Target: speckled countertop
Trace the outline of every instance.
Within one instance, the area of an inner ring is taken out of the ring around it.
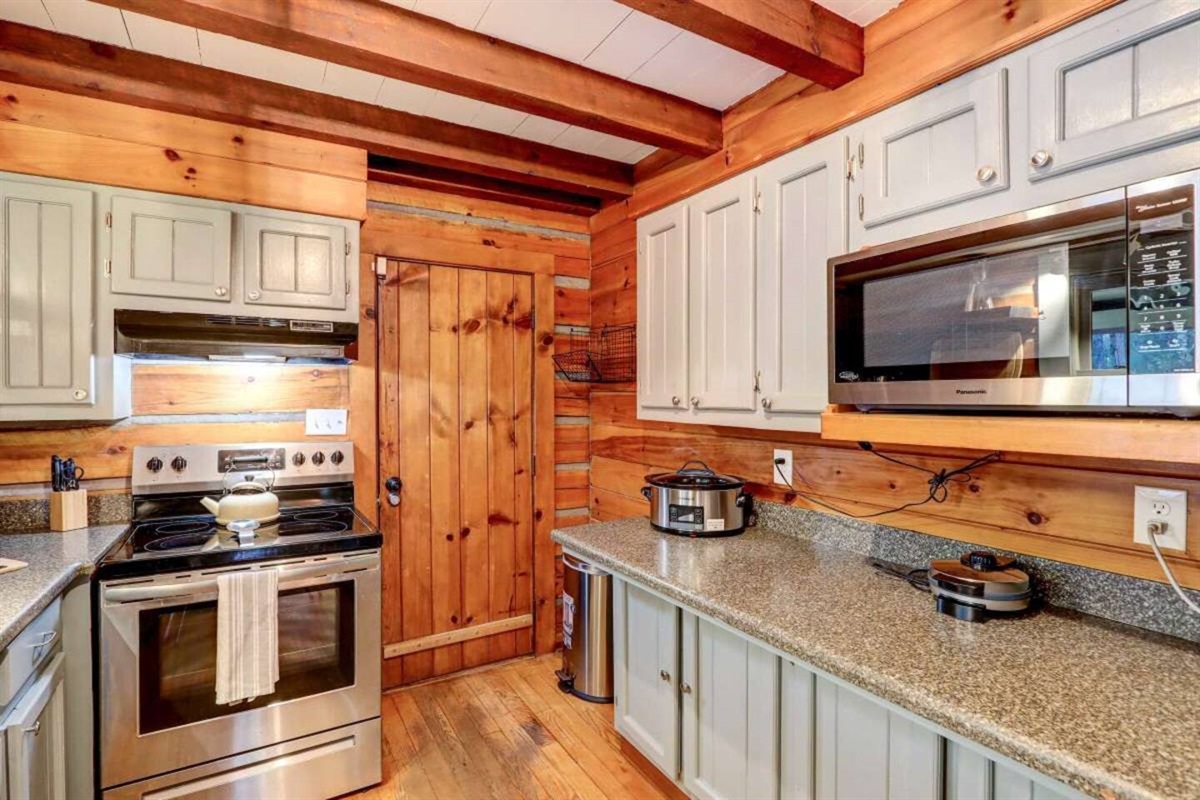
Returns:
[[[971,624],[935,612],[930,596],[873,571],[861,554],[761,527],[732,538],[694,539],[657,533],[644,518],[580,526],[554,531],[554,539],[571,551],[759,639],[800,660],[1094,797],[1200,799],[1200,645],[1070,611],[1048,608],[1023,618]]]
[[[0,648],[6,647],[19,632],[79,575],[89,573],[98,561],[129,527],[126,523],[115,525],[97,526],[66,532],[17,533],[0,535],[0,556],[27,562],[28,566],[17,571],[0,575]]]

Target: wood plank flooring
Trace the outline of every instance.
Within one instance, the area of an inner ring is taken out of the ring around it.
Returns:
[[[665,799],[664,793],[620,750],[620,740],[613,726],[613,706],[585,702],[559,692],[554,672],[561,660],[557,654],[505,663],[445,679],[407,687],[383,696],[384,761],[382,785],[351,796],[355,800],[486,800],[603,800],[608,798]]]

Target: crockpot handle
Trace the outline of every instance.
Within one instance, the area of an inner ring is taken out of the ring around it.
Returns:
[[[704,462],[697,460],[689,460],[678,471],[679,474],[692,473],[701,473],[711,475],[716,473]],[[692,470],[688,470],[688,467],[693,464],[697,464],[703,469]]]
[[[652,488],[649,486],[643,486],[641,489],[641,493],[644,498],[648,501],[652,500],[651,499]]]
[[[755,527],[757,524],[757,513],[754,506],[753,495],[743,491],[737,498],[735,502],[736,506],[744,509],[743,516],[747,527]]]

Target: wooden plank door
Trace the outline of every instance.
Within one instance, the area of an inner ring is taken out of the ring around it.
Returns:
[[[533,550],[533,289],[531,276],[390,261],[380,295],[380,483],[400,479],[394,505],[385,491],[380,520],[384,538],[383,606],[386,685],[398,685],[532,652]]]

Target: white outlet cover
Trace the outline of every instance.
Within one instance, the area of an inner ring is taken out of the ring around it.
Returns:
[[[345,436],[347,431],[347,422],[348,414],[346,409],[306,409],[305,434],[312,436]]]
[[[773,483],[777,485],[788,486],[793,479],[793,450],[775,449],[773,453],[772,471]],[[780,458],[784,459],[784,464],[775,464]],[[786,481],[782,476],[786,476]]]
[[[1164,522],[1167,527],[1166,533],[1158,536],[1156,540],[1162,550],[1186,551],[1187,517],[1187,492],[1182,490],[1166,489],[1151,487],[1135,486],[1134,507],[1134,542],[1149,545],[1148,524],[1153,521]]]

